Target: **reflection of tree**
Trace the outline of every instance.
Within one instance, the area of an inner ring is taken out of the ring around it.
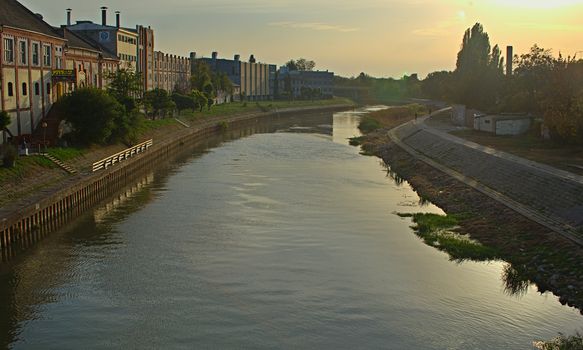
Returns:
[[[526,271],[524,271],[524,268],[519,265],[506,264],[503,270],[502,277],[504,284],[504,289],[506,293],[510,295],[521,296],[525,295],[531,282],[526,275]]]

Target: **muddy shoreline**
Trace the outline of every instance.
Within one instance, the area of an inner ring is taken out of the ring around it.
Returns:
[[[505,281],[509,290],[517,286],[526,286],[533,282],[541,293],[548,291],[559,297],[559,302],[577,308],[583,315],[583,248],[540,225],[522,216],[509,208],[419,160],[415,158],[395,144],[386,135],[386,130],[380,130],[365,136],[362,147],[365,152],[379,157],[383,160],[392,176],[396,176],[408,181],[420,197],[436,204],[449,214],[456,214],[464,218],[460,220],[461,230],[482,243],[498,250],[502,259],[512,265],[512,279]]]

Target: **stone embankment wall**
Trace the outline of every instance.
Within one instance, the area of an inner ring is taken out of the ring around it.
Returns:
[[[544,165],[537,166],[531,162],[518,162],[501,157],[487,149],[482,149],[470,147],[463,143],[453,141],[421,126],[410,124],[398,129],[397,134],[400,141],[422,155],[479,183],[509,199],[531,209],[543,218],[567,228],[583,237],[581,230],[583,223],[583,182],[561,176],[546,170]]]
[[[67,222],[114,193],[148,169],[155,168],[159,162],[175,158],[189,150],[200,141],[222,132],[217,122],[222,121],[227,122],[230,128],[237,128],[266,117],[292,115],[302,113],[329,112],[345,110],[353,107],[348,105],[284,109],[272,112],[239,115],[211,121],[191,128],[186,128],[177,134],[174,139],[158,143],[154,139],[154,145],[147,151],[137,156],[98,172],[87,175],[79,175],[70,179],[56,189],[48,189],[42,190],[35,196],[27,200],[25,204],[20,203],[18,207],[8,208],[3,208],[0,219],[0,248],[3,262],[10,260],[14,255],[28,248],[51,232],[57,229]]]

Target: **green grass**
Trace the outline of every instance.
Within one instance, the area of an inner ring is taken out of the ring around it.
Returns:
[[[30,156],[22,156],[17,158],[14,166],[10,168],[5,168],[0,166],[0,182],[11,181],[17,181],[23,179],[33,168],[38,166],[49,169],[58,167],[50,160],[43,156],[35,155]]]
[[[371,117],[365,116],[366,117],[362,118],[358,126],[359,130],[363,133],[366,134],[372,132],[381,128],[381,123],[377,120]]]
[[[578,333],[572,336],[567,336],[559,332],[559,335],[553,339],[549,341],[538,341],[533,343],[533,345],[536,349],[545,350],[578,350],[583,349],[583,337]]]
[[[166,118],[162,119],[157,119],[153,120],[147,119],[142,122],[138,130],[139,133],[141,134],[145,132],[163,127],[169,125],[177,124],[178,122],[173,118]]]
[[[85,151],[83,149],[70,147],[64,148],[61,147],[57,148],[49,148],[47,151],[48,154],[56,158],[61,161],[65,162],[69,160],[77,158],[84,155]]]
[[[416,235],[422,239],[427,244],[441,251],[447,252],[451,260],[458,261],[470,260],[479,261],[483,261],[496,259],[499,254],[495,249],[485,246],[478,242],[471,239],[468,235],[464,235],[457,233],[458,225],[459,221],[462,217],[458,215],[450,215],[446,216],[442,215],[422,213],[410,214],[401,214],[398,216],[405,217],[411,217],[415,225],[411,227],[414,229]]]
[[[349,138],[349,144],[352,146],[358,146],[362,145],[362,144],[366,138],[363,136],[359,136],[361,137],[355,137]]]

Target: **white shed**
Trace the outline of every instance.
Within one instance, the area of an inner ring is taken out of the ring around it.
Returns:
[[[490,132],[496,135],[520,135],[526,133],[532,125],[533,117],[526,115],[479,115],[474,117],[474,129],[480,131]]]

